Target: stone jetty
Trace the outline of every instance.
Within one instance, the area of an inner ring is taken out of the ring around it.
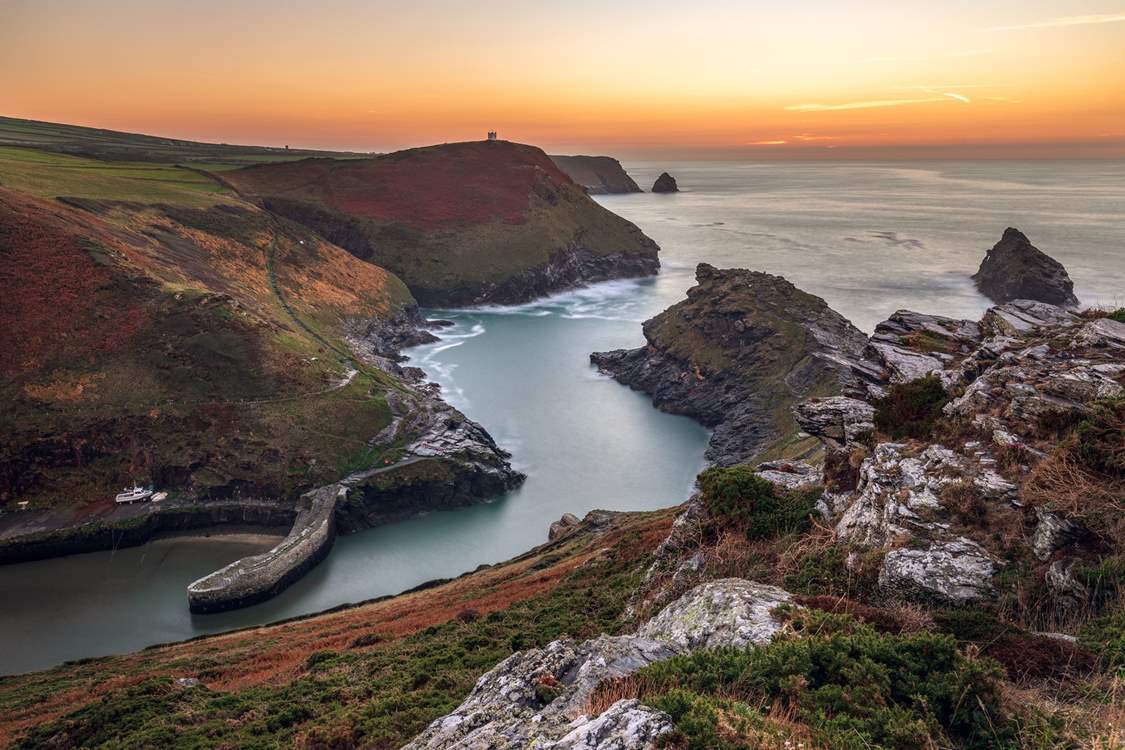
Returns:
[[[301,497],[302,505],[288,535],[277,546],[262,554],[243,558],[190,584],[188,588],[189,609],[196,613],[209,613],[245,607],[273,597],[297,580],[326,556],[334,543],[336,531],[334,514],[337,502],[347,494],[348,488],[342,484],[332,484],[310,491]]]

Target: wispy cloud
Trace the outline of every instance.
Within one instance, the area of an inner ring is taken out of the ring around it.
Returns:
[[[784,145],[788,142],[784,140],[765,140],[763,141],[758,141],[752,142],[748,145],[761,146],[765,146]]]
[[[848,110],[893,107],[947,101],[944,97],[937,97],[902,99],[884,99],[849,102],[837,104],[805,103],[787,106],[783,109],[789,111],[804,112],[839,111]]]
[[[1084,15],[1061,17],[1024,24],[993,27],[987,30],[994,31],[1007,31],[1059,27],[1078,26],[1125,22],[1125,12],[1118,13]]]
[[[814,141],[837,140],[838,136],[824,135],[820,135],[802,134],[793,136],[794,139],[801,141]]]

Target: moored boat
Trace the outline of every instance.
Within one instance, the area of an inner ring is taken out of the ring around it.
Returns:
[[[129,504],[146,500],[152,496],[153,492],[151,489],[147,489],[137,484],[132,487],[126,487],[122,492],[117,494],[115,500],[119,504]]]

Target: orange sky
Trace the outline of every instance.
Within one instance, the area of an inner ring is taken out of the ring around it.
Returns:
[[[1125,0],[947,0],[941,3],[904,0],[760,2],[756,0],[515,2],[300,0],[162,2],[158,0],[0,0],[0,114],[215,141],[374,150],[480,137],[494,127],[506,138],[542,145],[550,151],[677,156],[1125,156]]]

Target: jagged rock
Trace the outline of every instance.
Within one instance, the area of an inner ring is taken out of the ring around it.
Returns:
[[[798,404],[792,409],[797,423],[804,432],[829,442],[836,447],[843,448],[848,443],[874,431],[874,407],[866,401],[842,396],[811,399]]]
[[[1052,563],[1045,574],[1045,583],[1054,597],[1056,602],[1062,609],[1077,610],[1084,606],[1088,601],[1090,597],[1089,589],[1073,575],[1073,570],[1077,561],[1073,559],[1060,559]]]
[[[633,388],[649,393],[659,409],[692,416],[714,430],[706,458],[719,465],[746,464],[776,441],[786,438],[796,427],[789,408],[812,394],[827,390],[860,393],[878,365],[865,358],[866,337],[818,297],[804,293],[780,277],[741,269],[721,270],[702,263],[696,269],[697,285],[689,290],[686,299],[643,324],[646,347],[593,354],[590,358],[600,369]]]
[[[1038,518],[1038,522],[1035,526],[1035,532],[1032,536],[1032,550],[1038,559],[1045,561],[1050,559],[1055,550],[1060,550],[1075,540],[1080,535],[1080,527],[1074,523],[1056,513],[1052,513],[1042,509],[1036,509],[1035,514]]]
[[[678,186],[675,179],[665,171],[656,180],[652,188],[652,193],[671,193],[678,192]]]
[[[762,478],[787,490],[801,489],[815,486],[821,483],[821,474],[820,470],[803,461],[770,461],[763,462],[756,467],[756,473]]]
[[[986,336],[998,336],[1021,337],[1041,329],[1057,326],[1072,324],[1080,320],[1077,316],[1059,306],[1032,300],[1019,299],[991,308],[984,314],[980,326]]]
[[[1107,317],[1091,321],[1083,325],[1074,335],[1072,345],[1079,347],[1111,347],[1117,349],[1125,348],[1125,323]]]
[[[1073,284],[1065,269],[1060,263],[1033,246],[1025,235],[1016,228],[1008,228],[1001,239],[986,255],[973,279],[981,292],[998,303],[1003,303],[1015,300],[1032,300],[1057,305],[1076,306],[1078,301],[1073,292]]]
[[[943,371],[957,358],[969,355],[980,343],[982,336],[980,326],[976,322],[923,314],[905,310],[900,310],[877,326],[870,340],[871,351],[883,362],[892,382],[905,382]]]
[[[675,644],[686,650],[727,645],[743,648],[749,645],[761,645],[766,643],[783,627],[771,614],[776,607],[790,601],[790,594],[776,587],[739,579],[722,579],[700,585],[669,605],[659,614],[639,629],[638,636]]]
[[[992,580],[996,568],[994,559],[982,546],[962,536],[951,540],[931,542],[925,549],[898,548],[888,552],[879,575],[879,584],[881,588],[909,597],[924,597],[957,604],[986,598],[994,592]]]
[[[644,705],[635,699],[617,701],[599,716],[591,720],[582,715],[571,723],[575,728],[558,741],[537,745],[535,750],[649,750],[660,737],[673,731],[674,725],[670,717],[663,712]]]
[[[521,750],[525,748],[610,748],[614,750],[640,750],[672,728],[669,717],[633,701],[618,701],[599,717],[586,716],[586,704],[602,680],[630,675],[646,665],[669,658],[690,649],[707,646],[746,646],[763,644],[782,627],[768,614],[775,606],[790,599],[787,593],[777,588],[738,579],[727,579],[706,584],[690,591],[631,636],[603,636],[581,643],[565,637],[540,648],[514,653],[480,678],[464,702],[453,712],[436,720],[402,750]]]
[[[559,520],[552,523],[549,529],[548,540],[553,541],[571,533],[581,524],[581,520],[576,516],[570,513],[566,513]]]

